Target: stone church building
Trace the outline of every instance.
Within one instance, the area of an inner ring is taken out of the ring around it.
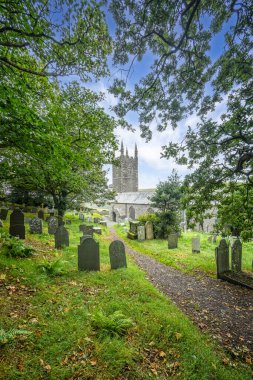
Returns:
[[[124,154],[124,146],[122,141],[119,160],[119,165],[117,166],[113,165],[112,172],[112,189],[117,192],[115,199],[111,204],[110,212],[112,221],[118,221],[126,218],[135,219],[139,216],[146,213],[154,213],[154,209],[150,206],[151,202],[149,198],[154,194],[155,189],[147,190],[138,190],[138,150],[136,144],[135,146],[134,157],[130,157],[127,148]]]

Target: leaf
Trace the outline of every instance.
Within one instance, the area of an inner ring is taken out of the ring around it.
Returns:
[[[176,339],[179,340],[182,338],[182,334],[178,332],[176,332],[175,335]]]
[[[48,373],[51,371],[51,366],[49,364],[45,363],[43,359],[39,359],[40,364],[43,369]]]
[[[6,276],[6,274],[1,273],[0,276],[0,280],[5,280]]]
[[[160,351],[159,356],[163,358],[164,357],[166,357],[166,353],[164,351]]]

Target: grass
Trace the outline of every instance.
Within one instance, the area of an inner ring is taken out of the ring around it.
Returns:
[[[202,379],[245,380],[252,378],[248,364],[239,361],[235,362],[206,335],[203,335],[175,305],[150,284],[141,270],[128,258],[128,268],[111,271],[108,250],[110,239],[107,228],[103,227],[103,236],[95,236],[100,245],[101,272],[77,272],[77,247],[80,236],[77,217],[71,215],[72,223],[68,228],[70,232],[70,247],[60,250],[55,250],[53,237],[48,235],[45,227],[42,235],[27,235],[26,241],[36,249],[36,256],[20,259],[5,256],[0,251],[0,307],[1,329],[4,337],[0,352],[0,378],[5,380],[28,379],[83,379],[105,380],[118,379],[167,379],[198,380]],[[52,265],[59,260],[65,270],[52,276]],[[47,262],[49,270],[42,271],[41,267]]]
[[[178,248],[168,250],[167,240],[158,239],[141,241],[127,239],[126,234],[123,227],[116,225],[115,229],[118,235],[126,241],[128,245],[140,252],[146,254],[167,265],[169,265],[184,272],[196,275],[207,275],[211,277],[216,277],[215,248],[218,245],[221,238],[217,238],[217,243],[208,242],[208,233],[191,232],[183,233],[178,242]],[[248,272],[252,271],[253,249],[253,242],[243,243],[242,262],[242,269]],[[191,241],[192,237],[196,237],[200,237],[200,243],[201,253],[192,253],[191,246]]]

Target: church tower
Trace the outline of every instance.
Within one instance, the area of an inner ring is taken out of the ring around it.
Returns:
[[[122,141],[121,143],[121,147],[119,161],[119,166],[113,165],[112,169],[113,177],[113,188],[117,193],[128,192],[138,192],[138,152],[136,143],[135,145],[135,150],[134,157],[130,157],[127,148],[124,155],[124,146]]]

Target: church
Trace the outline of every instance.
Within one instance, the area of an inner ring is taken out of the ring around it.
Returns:
[[[119,162],[118,166],[113,165],[112,170],[112,188],[117,194],[114,201],[111,204],[110,212],[112,220],[116,222],[127,218],[133,220],[146,213],[154,213],[154,210],[151,206],[151,202],[149,198],[154,194],[155,189],[145,190],[138,190],[138,150],[136,144],[135,147],[134,156],[130,158],[127,148],[125,153],[123,142],[121,144],[120,156],[118,158]]]

